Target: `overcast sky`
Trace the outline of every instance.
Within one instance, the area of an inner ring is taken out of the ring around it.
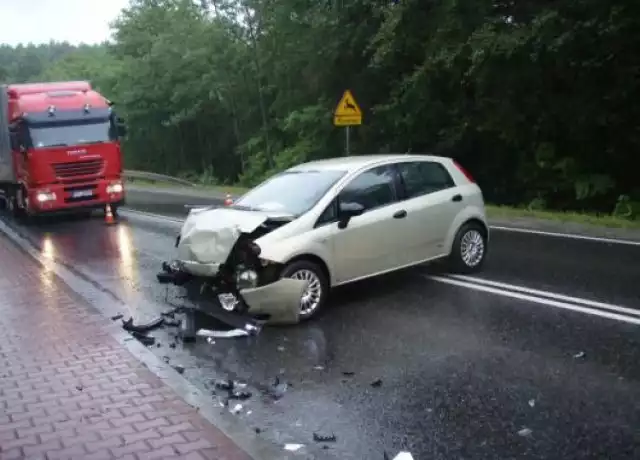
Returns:
[[[14,45],[21,43],[47,43],[51,40],[60,41],[67,41],[73,44],[77,44],[82,42],[91,44],[100,42],[110,38],[109,22],[116,18],[122,8],[128,6],[128,0],[0,0],[0,43]]]

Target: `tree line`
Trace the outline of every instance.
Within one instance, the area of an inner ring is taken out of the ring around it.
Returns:
[[[454,157],[475,175],[489,202],[555,209],[626,213],[634,207],[640,215],[640,188],[635,157],[640,147],[640,2],[634,0],[134,0],[113,24],[114,41],[100,45],[74,47],[64,43],[12,47],[0,45],[0,81],[88,79],[114,102],[130,127],[124,147],[127,167],[181,175],[213,183],[251,185],[273,173],[301,161],[345,155],[344,129],[332,126],[332,113],[345,88],[351,89],[364,113],[362,125],[351,129],[352,154],[407,152],[430,153]]]

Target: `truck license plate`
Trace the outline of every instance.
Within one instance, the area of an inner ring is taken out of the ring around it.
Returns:
[[[73,198],[76,198],[89,197],[93,195],[93,191],[89,189],[87,190],[82,190],[72,191],[71,194]]]

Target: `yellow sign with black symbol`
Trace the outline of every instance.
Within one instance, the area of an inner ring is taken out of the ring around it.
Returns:
[[[334,113],[334,126],[347,126],[362,125],[362,112],[350,90],[346,90],[339,102]]]

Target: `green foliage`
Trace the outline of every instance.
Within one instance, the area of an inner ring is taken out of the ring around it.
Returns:
[[[89,79],[116,104],[131,126],[125,149],[128,167],[192,177],[207,183],[252,185],[275,172],[299,162],[344,154],[344,130],[332,126],[331,113],[343,90],[351,88],[364,111],[364,126],[352,128],[352,151],[357,154],[387,152],[431,152],[455,157],[473,173],[490,201],[539,209],[590,210],[632,217],[632,204],[638,202],[636,161],[631,158],[640,148],[639,114],[640,3],[623,0],[525,0],[517,2],[502,0],[403,0],[399,2],[268,0],[134,0],[115,23],[115,44],[76,48],[63,43],[12,48],[0,45],[0,81]]]

